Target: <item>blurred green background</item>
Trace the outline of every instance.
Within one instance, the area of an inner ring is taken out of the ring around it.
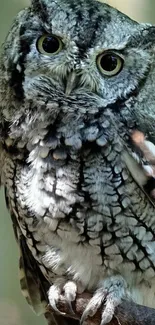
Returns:
[[[0,325],[44,325],[45,323],[44,318],[35,316],[23,298],[20,291],[18,279],[18,249],[14,237],[9,216],[5,206],[3,192],[1,190],[0,201],[1,206],[0,225]],[[107,0],[106,2],[126,13],[138,21],[155,23],[155,0]],[[0,42],[3,42],[13,18],[18,11],[29,4],[29,1],[25,0],[0,0]]]

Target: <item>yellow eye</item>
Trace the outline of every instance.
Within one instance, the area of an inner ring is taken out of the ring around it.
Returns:
[[[111,51],[105,52],[101,54],[97,57],[97,64],[98,68],[103,75],[111,77],[116,75],[122,70],[124,61],[123,61],[122,57],[121,57],[115,53]]]
[[[37,49],[40,53],[45,55],[50,56],[57,54],[62,50],[63,44],[61,40],[61,39],[54,35],[50,34],[45,34],[47,35],[42,35],[37,41]]]

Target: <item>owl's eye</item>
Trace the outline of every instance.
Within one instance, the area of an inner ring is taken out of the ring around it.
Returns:
[[[48,35],[42,35],[37,41],[37,48],[40,53],[45,55],[50,56],[57,54],[62,50],[63,45],[61,39],[54,35],[46,34]]]
[[[97,64],[98,68],[103,75],[111,77],[116,75],[122,70],[124,61],[123,61],[122,57],[121,57],[115,53],[111,51],[100,54],[97,58]]]

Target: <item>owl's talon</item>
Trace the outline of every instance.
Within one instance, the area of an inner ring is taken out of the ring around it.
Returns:
[[[72,307],[72,302],[75,301],[77,290],[77,285],[72,281],[68,281],[64,286],[63,288],[64,292],[64,296],[66,300],[66,301],[68,304],[70,312],[72,315],[76,315],[75,314]]]
[[[106,296],[106,291],[102,289],[98,289],[96,293],[94,295],[89,302],[82,315],[80,322],[81,325],[83,325],[83,324],[87,318],[89,315],[89,317],[93,317],[102,304]]]
[[[99,325],[104,325],[109,323],[112,319],[114,315],[115,309],[121,302],[123,297],[127,297],[126,287],[126,283],[122,277],[120,276],[113,276],[104,281],[103,282],[102,286],[98,289],[94,295],[90,300],[81,318],[80,324],[83,325],[88,316],[93,317],[96,313],[99,308],[104,304],[104,308],[102,312],[101,319],[101,324]]]
[[[52,285],[49,290],[48,295],[50,305],[54,311],[55,310],[59,315],[63,315],[64,317],[65,313],[62,312],[58,309],[56,305],[59,301],[59,299],[61,291],[59,286],[57,285]]]
[[[115,309],[120,303],[121,302],[120,300],[116,301],[109,295],[107,298],[106,305],[103,312],[102,311],[101,325],[104,325],[109,323],[112,319],[114,315]]]
[[[54,301],[53,305],[52,303],[51,305],[51,301],[50,304],[53,310],[60,315],[64,316],[66,313],[60,311],[57,307]]]
[[[75,315],[75,313],[72,307],[72,305],[71,301],[67,301],[68,306],[69,310],[69,313],[73,315]]]
[[[76,315],[75,314],[72,307],[72,301],[74,301],[76,297],[77,288],[76,284],[72,281],[68,281],[64,286],[64,282],[62,279],[58,279],[56,283],[51,286],[49,290],[48,295],[50,305],[52,308],[54,310],[61,315],[65,315],[66,314],[60,311],[59,310],[56,305],[59,301],[60,295],[63,294],[65,300],[69,310],[72,315]]]

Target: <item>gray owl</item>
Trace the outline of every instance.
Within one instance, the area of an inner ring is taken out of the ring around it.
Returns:
[[[144,172],[150,166],[143,152],[131,138],[135,131],[142,132],[150,143],[155,143],[155,80],[155,27],[147,24],[139,24],[107,5],[91,0],[31,0],[31,6],[19,13],[3,46],[0,64],[0,169],[1,183],[5,189],[6,201],[12,220],[16,239],[20,248],[21,287],[29,303],[38,314],[44,312],[44,303],[51,305],[54,310],[58,312],[57,303],[62,292],[71,311],[77,293],[86,291],[92,293],[92,297],[83,314],[81,321],[85,321],[89,315],[94,315],[99,307],[103,305],[101,324],[106,324],[112,319],[115,309],[123,299],[131,299],[137,303],[155,308],[155,203],[149,192],[154,188],[154,178]]]

